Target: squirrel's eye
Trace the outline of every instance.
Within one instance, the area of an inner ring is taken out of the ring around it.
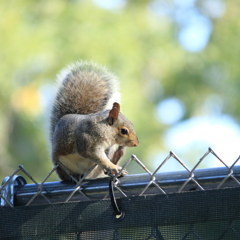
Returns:
[[[121,129],[121,134],[126,135],[128,134],[128,130],[124,128]]]

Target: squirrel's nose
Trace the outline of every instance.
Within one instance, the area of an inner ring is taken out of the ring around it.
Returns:
[[[136,142],[132,145],[135,147],[139,145],[139,142]]]

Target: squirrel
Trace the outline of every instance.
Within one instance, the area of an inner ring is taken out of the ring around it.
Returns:
[[[103,174],[117,174],[122,168],[117,165],[125,151],[125,147],[136,147],[139,143],[137,136],[132,123],[120,112],[120,106],[119,101],[120,95],[117,89],[118,82],[115,76],[106,69],[92,62],[79,61],[62,70],[57,77],[59,85],[53,105],[51,113],[51,127],[50,134],[52,163],[56,164],[61,162],[70,174],[80,179],[92,166],[97,165],[86,178],[97,178],[103,176]],[[56,171],[61,180],[71,180],[69,175],[65,171],[58,167]],[[122,176],[126,175],[127,171],[121,171]]]

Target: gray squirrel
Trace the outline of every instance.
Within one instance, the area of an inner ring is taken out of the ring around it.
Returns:
[[[78,178],[82,177],[92,166],[97,165],[87,178],[96,178],[101,176],[105,173],[110,174],[117,174],[122,169],[117,164],[124,153],[125,147],[133,147],[138,146],[139,142],[132,123],[120,112],[119,97],[119,93],[117,89],[117,80],[115,76],[107,71],[107,69],[91,62],[80,61],[73,64],[62,70],[58,76],[59,85],[51,113],[51,127],[50,134],[52,162],[55,164],[60,161],[70,173]],[[64,172],[59,166],[56,171],[61,180],[70,180],[70,176]],[[123,170],[122,175],[127,174]]]

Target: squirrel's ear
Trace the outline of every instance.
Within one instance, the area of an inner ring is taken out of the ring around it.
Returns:
[[[117,119],[120,111],[120,104],[116,102],[113,104],[113,106],[109,113],[108,121],[109,125],[113,125],[115,120]]]

